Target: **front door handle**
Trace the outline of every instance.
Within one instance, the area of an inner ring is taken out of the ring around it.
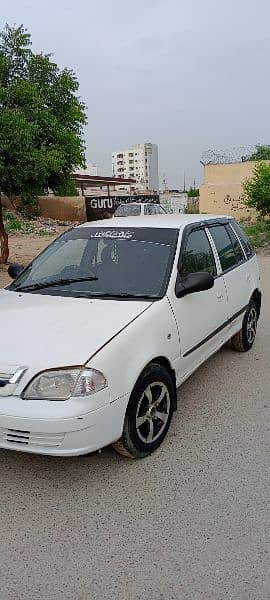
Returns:
[[[217,295],[217,299],[219,303],[220,302],[223,300],[223,296],[224,295],[221,294]]]

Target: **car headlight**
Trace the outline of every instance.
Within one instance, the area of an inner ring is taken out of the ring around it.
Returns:
[[[46,371],[36,376],[23,392],[22,398],[29,400],[54,400],[63,401],[67,400],[72,396],[78,397],[91,395],[107,387],[107,381],[104,375],[99,371],[91,369],[72,368],[74,369],[63,369]]]

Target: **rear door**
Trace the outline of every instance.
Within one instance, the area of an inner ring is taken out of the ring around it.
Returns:
[[[250,281],[246,258],[242,248],[236,236],[229,223],[218,223],[209,226],[208,230],[216,247],[220,263],[220,272],[225,285],[228,302],[228,319],[231,327],[236,331],[240,329],[244,314],[251,295],[250,288]]]

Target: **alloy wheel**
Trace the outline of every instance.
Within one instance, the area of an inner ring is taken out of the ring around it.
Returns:
[[[139,401],[136,414],[136,427],[137,433],[142,442],[146,444],[151,444],[157,440],[161,435],[166,426],[170,413],[170,396],[169,391],[165,384],[162,382],[157,381],[150,384],[144,391]]]
[[[257,313],[255,307],[252,307],[249,312],[248,314],[247,325],[247,337],[249,344],[252,344],[254,340],[256,335],[257,325]]]

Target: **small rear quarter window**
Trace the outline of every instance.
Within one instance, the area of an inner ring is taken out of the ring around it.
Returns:
[[[209,226],[209,230],[215,244],[219,257],[222,269],[223,272],[228,270],[234,267],[238,263],[230,236],[224,225],[220,224],[220,225]]]
[[[234,250],[237,260],[238,263],[241,263],[245,258],[244,252],[238,238],[237,237],[235,232],[232,227],[227,227],[227,229],[231,238]]]
[[[230,225],[232,229],[236,234],[240,241],[248,259],[252,257],[254,254],[254,250],[246,235],[242,229],[236,221],[231,221]]]

